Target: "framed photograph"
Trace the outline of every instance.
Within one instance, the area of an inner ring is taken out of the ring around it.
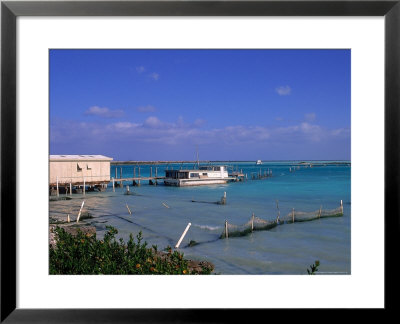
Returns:
[[[399,98],[400,8],[398,1],[128,1],[124,2],[4,1],[1,7],[2,47],[1,157],[1,320],[6,322],[37,321],[63,322],[198,321],[226,321],[245,309],[346,308],[391,309],[395,278],[390,260],[398,231]]]

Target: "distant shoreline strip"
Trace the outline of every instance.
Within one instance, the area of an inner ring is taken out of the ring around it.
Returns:
[[[212,163],[254,163],[254,160],[246,161],[220,161],[216,160],[214,161],[111,161],[111,165],[148,165],[171,164],[194,164],[201,163],[199,164]],[[310,165],[308,164],[317,165],[350,165],[352,161],[347,161],[337,160],[339,161],[331,160],[313,160],[307,161],[297,160],[299,161],[293,160],[270,160],[268,161],[266,160],[262,163],[281,162],[285,162],[290,163],[294,165]]]

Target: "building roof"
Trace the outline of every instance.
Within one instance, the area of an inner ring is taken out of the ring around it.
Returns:
[[[113,160],[113,158],[101,155],[50,155],[50,161],[76,161],[74,160],[86,161],[90,160],[91,161],[109,161]]]

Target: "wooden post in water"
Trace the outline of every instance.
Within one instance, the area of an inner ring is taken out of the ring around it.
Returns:
[[[115,191],[115,181],[114,176],[112,179],[113,191],[114,193]]]
[[[322,217],[321,216],[322,209],[322,205],[321,204],[319,211],[318,218]]]
[[[140,167],[138,167],[138,175],[139,179],[138,182],[138,186],[140,186]]]
[[[150,175],[149,184],[152,185],[153,185],[153,182],[151,178],[152,178],[152,167],[150,167]]]
[[[191,225],[190,221],[187,226],[181,236],[179,240],[175,246],[175,248],[179,248],[179,247],[181,243],[181,242],[186,234]]]
[[[341,199],[340,204],[341,212],[343,215],[343,202]]]
[[[226,203],[226,192],[224,192],[224,196],[221,198],[220,203],[220,204],[225,205]]]
[[[228,238],[228,223],[226,219],[225,222],[225,238]]]
[[[280,215],[279,204],[278,200],[276,200],[276,204],[278,212],[277,215],[277,220],[276,220],[278,224],[280,220]]]
[[[252,213],[252,217],[251,228],[252,233],[254,229],[254,217],[255,217],[254,213]]]
[[[292,221],[294,224],[295,219],[295,215],[294,208],[292,210]]]
[[[126,202],[126,206],[130,215],[132,215],[132,213],[127,203]]]

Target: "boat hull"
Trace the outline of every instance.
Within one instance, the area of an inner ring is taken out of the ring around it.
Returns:
[[[217,184],[223,184],[227,183],[230,179],[198,179],[194,180],[188,179],[164,179],[164,184],[168,186],[175,186],[179,187],[192,186],[210,185]]]

